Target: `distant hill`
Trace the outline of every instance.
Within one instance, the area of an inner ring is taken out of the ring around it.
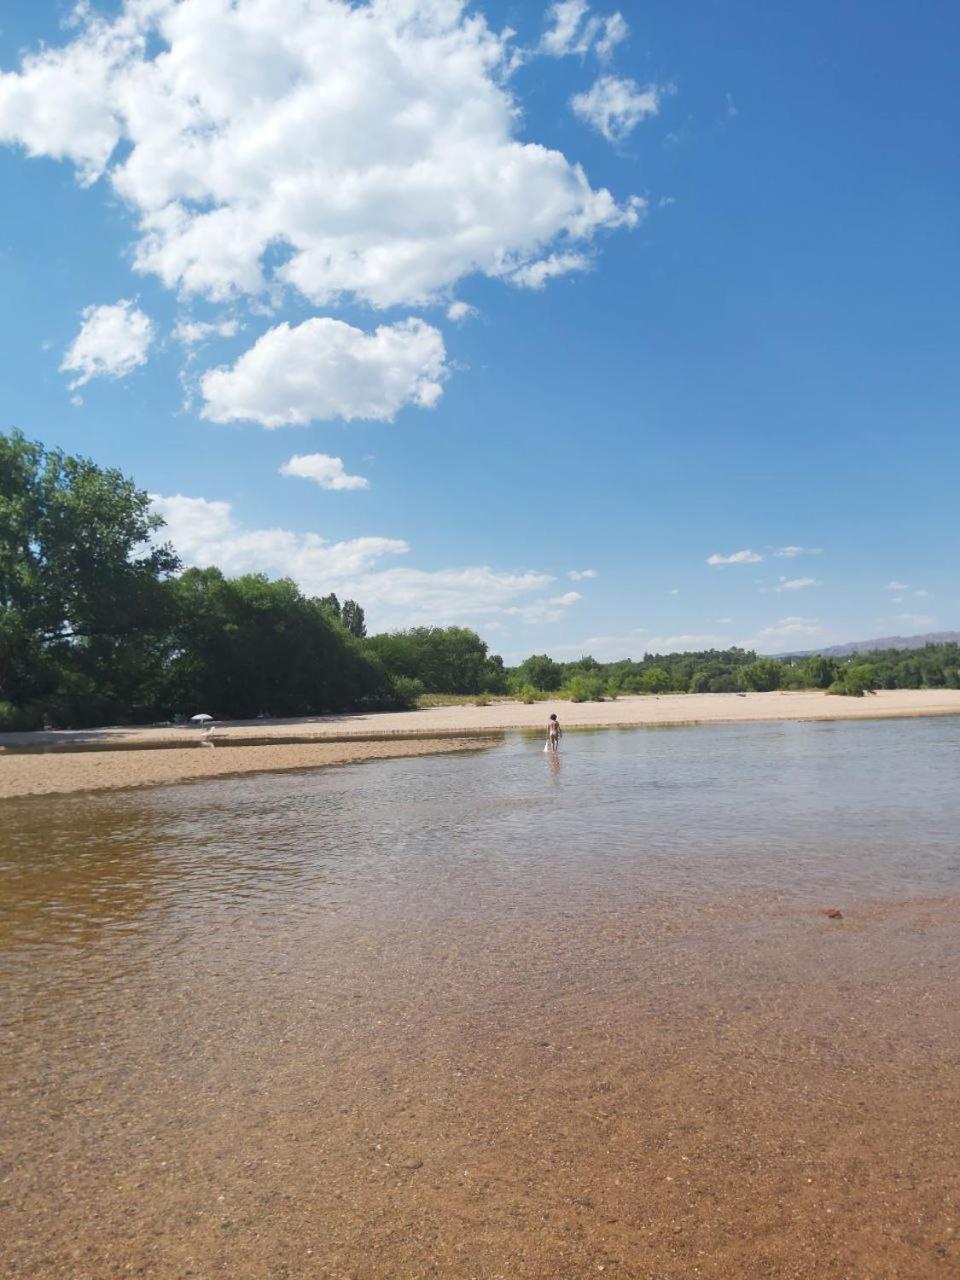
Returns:
[[[780,657],[803,657],[815,654],[838,657],[847,656],[858,653],[896,649],[918,649],[930,645],[936,645],[948,643],[960,643],[960,631],[928,633],[910,636],[890,636],[869,640],[850,642],[825,648],[803,651],[795,651],[778,655]]]

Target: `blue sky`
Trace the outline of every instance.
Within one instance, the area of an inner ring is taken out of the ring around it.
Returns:
[[[472,624],[511,660],[533,651],[605,657],[740,641],[773,653],[867,636],[960,628],[956,507],[960,241],[955,7],[689,0],[548,6],[391,0],[351,9],[335,0],[181,0],[104,4],[70,23],[71,5],[11,0],[0,15],[0,347],[6,426],[127,470],[158,499],[185,560],[296,576],[307,590],[356,594],[380,627],[433,621]]]

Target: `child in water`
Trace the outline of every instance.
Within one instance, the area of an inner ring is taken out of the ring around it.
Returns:
[[[546,749],[553,751],[557,751],[559,747],[559,741],[562,735],[562,730],[557,715],[554,713],[550,715],[548,723],[548,732],[547,745]]]

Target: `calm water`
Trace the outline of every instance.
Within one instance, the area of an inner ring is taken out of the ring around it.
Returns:
[[[640,895],[670,900],[772,892],[815,902],[946,893],[960,887],[960,720],[934,718],[851,724],[787,724],[568,734],[558,763],[541,753],[539,740],[520,736],[482,754],[392,761],[325,771],[266,775],[145,790],[7,802],[2,809],[0,970],[39,990],[52,970],[60,983],[109,984],[114,954],[118,964],[221,934],[269,937],[345,908],[373,919],[399,914],[409,922],[463,916],[536,916],[602,896]]]
[[[7,1274],[59,1280],[202,1276],[246,1280],[312,1275],[404,1280],[605,1275],[712,1278],[933,1276],[960,1265],[953,1225],[960,1188],[960,1073],[955,985],[960,979],[960,719],[934,718],[851,724],[785,724],[568,734],[558,762],[519,734],[487,751],[85,796],[17,800],[0,805],[0,1237],[12,1242]],[[839,926],[820,913],[825,906],[844,908]]]

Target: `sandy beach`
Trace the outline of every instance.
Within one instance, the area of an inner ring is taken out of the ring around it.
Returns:
[[[821,692],[628,696],[600,703],[539,702],[531,705],[501,699],[486,706],[458,705],[390,713],[359,713],[310,718],[218,723],[213,736],[214,748],[204,747],[200,730],[175,726],[103,728],[0,735],[0,798],[168,783],[198,778],[313,767],[476,747],[484,740],[509,730],[540,730],[553,709],[567,730],[627,728],[749,722],[869,719],[960,714],[960,689],[888,690],[860,699],[831,696]]]

